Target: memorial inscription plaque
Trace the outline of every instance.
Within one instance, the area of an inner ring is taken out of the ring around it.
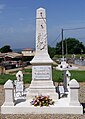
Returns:
[[[51,76],[49,75],[51,75],[50,70],[51,70],[51,66],[33,66],[34,78],[35,79],[50,79]]]

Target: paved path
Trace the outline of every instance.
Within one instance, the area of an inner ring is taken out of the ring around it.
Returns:
[[[21,68],[18,68],[6,70],[6,74],[8,74],[8,73],[17,71],[22,70],[22,66]],[[72,64],[74,66],[78,67],[77,71],[78,70],[85,70],[85,66],[81,66]],[[28,65],[30,66],[24,67],[25,69],[32,68],[32,65]]]
[[[22,70],[23,70],[22,66],[21,68],[17,68],[6,70],[5,69],[6,73],[6,74],[17,71]],[[32,67],[31,65],[30,65],[26,67],[23,68],[28,69]]]

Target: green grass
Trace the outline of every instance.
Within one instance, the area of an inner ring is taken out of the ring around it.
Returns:
[[[17,74],[16,70],[15,72],[12,73],[12,72],[9,74],[1,74],[0,77],[0,85],[3,85],[6,81],[10,79],[11,80],[16,80],[16,72]],[[24,72],[29,74],[24,74],[23,81],[24,79],[24,83],[31,83],[31,78],[32,80],[31,76],[32,78],[32,69],[24,69]]]
[[[16,75],[6,74],[1,74],[0,77],[0,85],[3,85],[6,81],[10,79],[11,80],[16,80]],[[24,79],[24,83],[31,83],[31,78],[32,80],[31,76],[32,78],[32,74],[24,74],[23,81]]]
[[[71,75],[71,79],[73,79],[73,78],[77,80],[79,82],[85,82],[85,71],[72,71],[74,70],[70,71]],[[63,71],[55,70],[54,69],[52,73],[53,77],[53,81],[56,82],[62,82],[63,81],[64,73]],[[14,74],[11,73],[9,74],[1,74],[0,77],[0,84],[3,85],[6,81],[10,79],[11,80],[16,80],[16,74],[12,73]],[[23,71],[27,73],[24,73],[24,79],[23,77],[24,83],[31,83],[32,77],[32,69],[26,69]]]
[[[69,72],[71,73],[71,79],[75,79],[79,82],[85,82],[85,71],[79,71],[73,70]],[[64,73],[64,71],[54,70],[53,71],[53,81],[58,82],[63,81]]]
[[[85,82],[85,71],[70,71],[71,75],[71,79],[73,79],[73,78],[77,80],[79,82]]]
[[[52,74],[53,72],[52,77],[52,78],[54,82],[62,82],[63,80],[63,73],[64,75],[63,71],[55,70],[53,70]]]
[[[32,69],[24,69],[25,72],[32,73]]]
[[[10,79],[11,80],[15,80],[16,78],[16,76],[11,74],[1,74],[0,77],[0,84],[3,85],[6,81]]]
[[[31,83],[32,78],[32,74],[24,74],[24,79],[23,77],[24,83]]]

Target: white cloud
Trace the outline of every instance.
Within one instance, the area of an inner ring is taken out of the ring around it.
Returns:
[[[0,4],[0,13],[2,13],[2,12],[5,8],[6,5],[4,4]]]
[[[3,10],[4,9],[6,5],[4,4],[0,4],[0,10]]]

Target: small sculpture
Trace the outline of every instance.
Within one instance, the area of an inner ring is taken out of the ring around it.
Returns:
[[[23,81],[23,75],[22,71],[18,71],[16,74],[17,81]]]

